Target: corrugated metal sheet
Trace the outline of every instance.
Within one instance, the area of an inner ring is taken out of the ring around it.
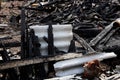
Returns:
[[[54,46],[56,47],[61,51],[67,52],[70,45],[70,41],[73,39],[72,26],[73,25],[68,24],[64,25],[52,25],[53,29],[54,42]],[[47,55],[48,54],[48,50],[47,52],[48,49],[47,48],[48,44],[43,40],[44,35],[46,37],[48,37],[48,31],[47,33],[48,27],[48,25],[42,25],[44,26],[40,25],[33,25],[29,27],[32,29],[34,29],[35,33],[35,35],[39,37],[39,41],[41,44],[41,51],[42,55]]]
[[[112,58],[118,56],[113,52],[109,52],[111,53],[102,53],[87,55],[83,56],[80,58],[76,58],[68,60],[62,61],[60,61],[54,64],[54,66],[56,70],[59,69],[65,69],[66,68],[78,66],[85,63],[89,61],[96,60],[94,59],[100,60]]]
[[[56,74],[54,75],[61,77],[62,76],[66,76],[76,74],[80,74],[84,72],[84,68],[81,66],[76,66],[78,67],[73,67],[59,70],[56,70]]]
[[[118,56],[113,52],[109,53],[100,53],[96,54],[86,55],[80,58],[76,58],[68,60],[60,61],[55,63],[54,66],[56,72],[56,76],[65,76],[73,74],[78,74],[79,72],[79,74],[83,73],[84,69],[81,65],[87,62],[97,59],[97,60],[101,60],[115,57]]]

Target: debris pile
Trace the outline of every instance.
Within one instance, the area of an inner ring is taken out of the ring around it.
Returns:
[[[19,8],[19,7],[24,5],[24,1],[9,1],[9,2],[1,2],[1,9],[0,9],[0,23],[9,24],[11,23],[12,24],[14,22],[14,25],[15,23],[18,23],[16,20],[17,20],[17,18],[19,18],[20,14],[21,14],[21,12]],[[13,18],[15,18],[13,19]],[[13,21],[14,20],[14,21]],[[16,21],[16,22],[15,22]]]
[[[120,71],[119,67],[120,61],[120,31],[120,4],[119,0],[113,1],[115,0],[52,0],[48,1],[36,0],[31,0],[26,2],[20,1],[14,1],[6,2],[2,3],[2,7],[0,11],[1,22],[0,27],[0,34],[7,33],[7,36],[0,36],[0,79],[3,80],[44,80],[42,79],[51,80],[81,80],[85,79],[98,80],[115,80],[120,79]],[[17,29],[16,22],[21,28],[21,30]],[[4,24],[6,23],[12,25],[13,23],[12,27]],[[3,20],[5,16],[8,19]]]

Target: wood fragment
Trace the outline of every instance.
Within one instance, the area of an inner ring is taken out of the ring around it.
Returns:
[[[1,63],[0,66],[0,70],[11,68],[24,66],[34,64],[46,62],[53,61],[57,61],[69,59],[81,57],[83,55],[80,53],[67,53],[69,54],[58,55],[54,57],[47,57],[49,58],[45,57],[43,58],[39,57],[28,59],[21,60],[11,61],[5,63]]]

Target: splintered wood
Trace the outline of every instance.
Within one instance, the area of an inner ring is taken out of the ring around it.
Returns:
[[[38,57],[29,59],[20,60],[12,61],[0,64],[0,70],[11,68],[23,66],[34,64],[43,63],[43,62],[56,61],[64,60],[69,59],[81,57],[83,55],[80,53],[67,53],[69,54],[58,55],[54,57],[50,57],[46,58],[43,57],[43,58]]]

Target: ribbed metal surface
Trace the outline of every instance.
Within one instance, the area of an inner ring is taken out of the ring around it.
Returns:
[[[76,74],[80,74],[84,72],[84,68],[81,66],[76,66],[78,67],[74,67],[63,69],[56,71],[56,74],[55,75],[60,77],[61,76],[66,76]]]
[[[67,68],[75,66],[78,66],[87,62],[90,61],[97,59],[98,60],[109,59],[110,58],[117,57],[117,55],[113,52],[105,53],[104,51],[103,53],[93,54],[84,56],[80,58],[76,58],[68,60],[58,62],[54,64],[55,69],[60,69]]]
[[[72,29],[72,25],[68,24],[66,25],[52,25],[53,29],[54,42],[54,46],[58,48],[60,51],[64,51],[67,52],[70,44],[70,42],[73,38]],[[47,55],[48,54],[47,49],[48,44],[43,40],[44,35],[46,37],[48,37],[48,31],[47,33],[48,27],[48,25],[42,25],[44,26],[40,25],[34,25],[29,27],[32,29],[34,29],[35,33],[35,35],[39,37],[39,41],[41,44],[41,51],[42,55]]]
[[[82,66],[79,66],[89,61],[96,60],[94,59],[100,60],[107,59],[115,57],[117,57],[117,55],[113,52],[109,53],[102,53],[87,55],[80,58],[76,58],[68,60],[60,61],[55,63],[54,66],[56,72],[56,76],[66,76],[71,74],[75,74],[82,73],[84,69],[83,68]]]

